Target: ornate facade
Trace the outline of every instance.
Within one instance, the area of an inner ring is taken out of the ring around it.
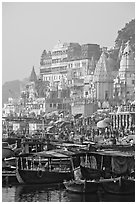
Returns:
[[[123,50],[121,59],[120,63],[120,67],[119,72],[114,82],[114,87],[115,97],[119,97],[120,99],[125,101],[128,100],[134,100],[135,90],[135,63],[134,54],[130,46],[129,41],[128,41],[124,50]]]
[[[113,80],[116,73],[115,68],[115,63],[108,55],[105,50],[102,53],[100,58],[96,66],[94,74],[93,81],[95,86],[96,92],[96,97],[97,101],[103,102],[108,100],[112,100],[113,94]]]

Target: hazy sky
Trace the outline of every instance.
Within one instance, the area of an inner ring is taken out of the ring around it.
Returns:
[[[123,28],[131,19],[135,18],[135,3],[118,3],[120,2],[96,3],[91,2],[85,3],[80,2],[74,3],[75,2],[64,3],[66,2],[56,3],[52,2],[50,3],[46,2],[40,3],[25,3],[18,2],[12,3],[5,2],[4,1],[2,11],[2,75],[3,83],[7,81],[18,79],[22,79],[29,76],[33,65],[34,65],[37,74],[39,74],[40,60],[41,55],[44,49],[50,50],[57,44],[58,40],[65,42],[91,43],[96,43],[102,46],[113,46],[117,35],[117,31]]]

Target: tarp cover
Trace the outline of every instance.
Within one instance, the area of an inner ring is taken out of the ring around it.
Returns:
[[[129,158],[131,157],[112,157],[112,171],[117,174],[122,174],[128,172],[126,171],[132,172],[130,171],[134,170],[135,166],[135,161],[133,157]]]

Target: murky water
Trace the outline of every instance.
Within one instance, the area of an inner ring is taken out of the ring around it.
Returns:
[[[95,194],[91,194],[83,195],[71,193],[67,192],[62,186],[57,185],[57,186],[37,185],[19,185],[15,186],[6,186],[2,187],[2,201],[5,202],[134,202],[135,200],[135,196],[133,195],[127,195],[121,196],[106,194],[102,192]]]

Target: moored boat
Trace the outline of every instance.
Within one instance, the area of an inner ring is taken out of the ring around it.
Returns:
[[[104,190],[106,193],[115,194],[123,195],[134,194],[135,192],[135,179],[120,177],[120,179],[119,180],[115,180],[106,182],[102,182],[102,186]]]
[[[71,169],[71,162],[69,157],[63,154],[52,151],[44,151],[46,152],[41,152],[36,154],[28,155],[21,156],[17,158],[17,166],[16,175],[19,182],[19,183],[34,184],[40,184],[59,183],[63,183],[64,180],[69,180],[73,177]]]
[[[67,191],[69,191],[75,193],[81,193],[79,194],[86,193],[95,193],[98,189],[98,184],[99,184],[98,180],[94,179],[90,180],[85,179],[82,174],[80,165],[79,167],[78,167],[74,169],[73,170],[74,175],[74,179],[69,181],[64,181],[63,183]]]
[[[93,193],[97,192],[99,183],[97,181],[93,180],[83,180],[79,179],[81,180],[76,180],[66,181],[62,183],[65,185],[66,190],[70,191],[74,193],[78,193],[82,194],[83,193]]]
[[[93,188],[93,190],[95,185],[92,184],[98,183],[98,186],[102,187],[103,190],[108,193],[114,194],[118,194],[118,195],[122,194],[126,195],[127,194],[134,194],[135,190],[135,174],[134,176],[135,170],[135,156],[134,151],[132,152],[124,152],[112,150],[99,150],[95,152],[90,152],[86,153],[86,155],[79,153],[78,160],[75,162],[80,165],[79,166],[80,171],[76,174],[79,178],[79,182],[75,177],[75,180],[71,182],[68,182],[64,184],[68,190],[75,192],[76,191],[83,192],[82,187],[83,189],[84,184],[83,180],[88,181]],[[74,170],[77,168],[75,166]],[[74,176],[76,172],[74,171]]]

